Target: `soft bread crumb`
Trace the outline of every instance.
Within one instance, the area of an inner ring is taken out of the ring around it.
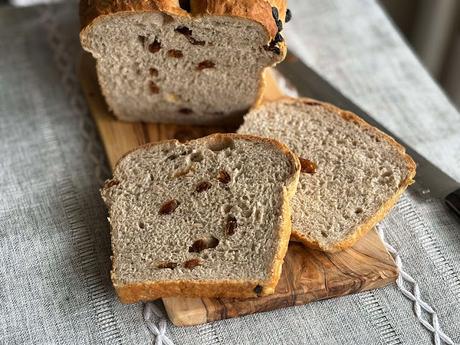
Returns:
[[[299,175],[300,165],[297,158],[281,144],[267,139],[229,134],[225,135],[215,135],[181,144],[177,140],[144,146],[124,156],[115,167],[113,179],[107,182],[102,190],[102,196],[109,208],[112,230],[113,267],[112,278],[123,302],[131,302],[175,295],[215,297],[220,296],[235,297],[254,296],[272,291],[278,279],[290,234],[290,217],[288,200],[294,193]],[[200,290],[200,285],[208,281],[212,284],[221,284],[220,288]],[[176,173],[189,169],[192,173],[185,175]],[[254,290],[257,285],[266,287],[265,291],[260,289]],[[178,281],[176,285],[169,287],[172,281]],[[141,286],[137,292],[134,286]],[[240,289],[232,288],[239,285]]]
[[[154,11],[117,12],[99,17],[82,31],[81,38],[83,48],[91,53],[97,60],[97,73],[102,92],[110,108],[117,117],[126,121],[165,122],[197,124],[221,123],[223,119],[231,120],[244,114],[261,96],[262,81],[264,69],[282,60],[285,54],[284,42],[277,43],[277,52],[269,51],[263,48],[271,41],[267,31],[258,21],[223,15],[213,15],[209,13],[196,19],[180,14],[165,13]],[[274,24],[274,17],[266,20]]]
[[[329,251],[341,250],[351,246],[378,222],[394,204],[400,195],[411,182],[415,174],[415,165],[411,158],[405,154],[404,149],[391,138],[369,125],[352,113],[343,111],[330,105],[309,99],[286,99],[271,103],[256,109],[247,115],[239,133],[249,133],[271,137],[283,142],[299,156],[304,173],[301,173],[297,192],[292,202],[293,210],[293,236],[309,246]]]

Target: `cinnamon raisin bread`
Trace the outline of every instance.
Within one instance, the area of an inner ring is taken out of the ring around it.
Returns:
[[[286,52],[282,31],[286,15],[286,0],[191,0],[187,1],[169,0],[127,0],[117,1],[95,0],[80,0],[81,30],[80,37],[83,48],[92,54],[97,62],[97,75],[104,96],[109,107],[120,120],[133,121],[203,124],[216,124],[240,116],[259,100],[262,94],[264,70],[282,60]]]
[[[415,163],[405,152],[404,148],[388,136],[365,122],[356,115],[328,104],[309,99],[287,99],[267,104],[248,114],[239,132],[256,134],[274,138],[283,142],[299,156],[302,168],[297,192],[292,201],[293,213],[293,237],[314,248],[319,248],[326,251],[337,251],[351,246],[387,214],[415,176]]]
[[[270,139],[232,134],[217,134],[182,144],[175,140],[162,142],[141,147],[124,156],[116,165],[112,179],[106,182],[101,192],[108,207],[112,232],[113,267],[112,278],[116,290],[122,302],[127,303],[172,296],[229,297],[251,297],[273,293],[280,276],[282,263],[287,249],[291,229],[289,200],[295,192],[300,170],[300,164],[296,156],[283,145]]]

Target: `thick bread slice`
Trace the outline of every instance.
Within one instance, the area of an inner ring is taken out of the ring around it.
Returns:
[[[293,237],[312,247],[332,252],[350,247],[380,221],[393,206],[403,192],[412,182],[415,175],[415,163],[405,152],[404,148],[388,136],[365,122],[354,114],[340,109],[328,104],[309,99],[287,99],[267,104],[254,110],[245,117],[245,122],[239,130],[240,133],[250,133],[274,138],[283,142],[299,156],[302,167],[298,190],[292,202],[293,212]]]
[[[127,154],[115,166],[113,179],[106,182],[101,192],[104,200],[108,206],[112,233],[113,266],[112,280],[121,301],[127,303],[173,296],[194,297],[251,297],[273,293],[280,276],[282,263],[287,249],[291,228],[289,200],[295,193],[300,170],[299,159],[283,145],[270,139],[232,134],[216,134],[182,144],[175,140],[146,145]]]
[[[193,0],[189,1],[167,0],[127,0],[117,1],[95,0],[80,0],[80,12],[82,28],[80,35],[82,46],[96,58],[98,79],[108,106],[119,119],[130,121],[159,122],[198,124],[218,124],[240,116],[261,99],[264,82],[263,77],[265,69],[285,59],[286,47],[281,33],[286,15],[286,0]]]

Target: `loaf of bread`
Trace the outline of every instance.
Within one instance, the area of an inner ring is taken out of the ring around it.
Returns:
[[[309,99],[287,99],[267,104],[248,114],[239,132],[255,134],[274,138],[284,143],[299,156],[302,168],[297,192],[292,201],[293,213],[293,237],[311,247],[332,252],[350,247],[380,221],[393,206],[405,189],[412,183],[415,173],[415,163],[405,152],[404,148],[387,135],[368,124],[354,114],[337,108],[332,105]]]
[[[264,70],[284,59],[286,52],[282,31],[286,15],[286,0],[121,0],[117,1],[97,0],[80,0],[81,31],[80,36],[82,47],[92,54],[97,63],[97,73],[102,92],[110,109],[120,120],[190,124],[215,124],[230,121],[240,116],[260,100],[264,84]]]
[[[193,297],[253,297],[273,293],[280,276],[282,263],[286,252],[291,231],[291,217],[289,199],[294,195],[300,171],[299,159],[282,144],[270,139],[232,134],[215,134],[183,144],[175,140],[146,145],[127,154],[116,165],[112,179],[106,182],[101,192],[109,210],[113,256],[112,280],[121,301],[127,303],[172,296]]]

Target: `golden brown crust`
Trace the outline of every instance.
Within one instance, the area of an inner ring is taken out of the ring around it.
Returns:
[[[268,31],[270,38],[274,37],[278,31],[276,23],[272,15],[272,7],[277,7],[279,14],[279,18],[284,24],[286,9],[286,0],[213,0],[199,1],[201,0],[196,0],[191,2],[194,15],[210,15],[231,16],[249,19],[260,23]]]
[[[404,158],[407,164],[408,175],[401,183],[395,194],[389,199],[365,222],[358,227],[354,232],[350,234],[342,241],[333,246],[327,247],[320,246],[318,242],[299,231],[293,228],[291,235],[292,239],[299,241],[310,248],[323,250],[329,252],[337,252],[351,247],[387,215],[399,199],[408,186],[412,184],[416,173],[416,165],[412,158],[406,154],[404,147],[398,143],[391,137],[374,127],[370,125],[354,113],[340,109],[331,104],[308,98],[298,98],[284,97],[277,101],[296,104],[300,103],[321,106],[331,111],[340,115],[344,120],[353,122],[377,136],[382,140],[387,142],[397,150]]]
[[[96,19],[103,16],[110,15],[121,12],[155,12],[159,11],[170,14],[174,14],[188,16],[188,13],[180,8],[177,1],[167,0],[90,0],[80,0],[80,8],[79,6],[81,30],[84,29]]]
[[[279,14],[279,18],[284,24],[287,0],[191,0],[191,5],[192,11],[189,13],[181,8],[178,0],[80,0],[80,14],[81,30],[83,31],[97,19],[104,16],[122,12],[151,12],[160,11],[167,14],[183,16],[190,16],[213,15],[238,17],[255,21],[261,24],[267,32],[270,39],[273,39],[278,31],[276,23],[272,15],[272,7],[277,7]]]
[[[166,297],[200,297],[204,298],[221,297],[232,297],[245,298],[258,297],[254,290],[258,285],[264,284],[264,282],[246,282],[234,280],[220,281],[192,281],[188,282],[179,280],[175,281],[149,282],[133,284],[119,285],[115,284],[116,278],[112,277],[114,284],[115,290],[119,298],[122,303],[136,303],[140,301],[149,301]],[[260,295],[264,295],[265,287]]]
[[[237,280],[215,281],[207,280],[195,281],[186,281],[180,280],[147,282],[131,284],[119,284],[117,278],[112,271],[111,277],[116,291],[122,303],[134,303],[140,301],[154,300],[158,298],[179,296],[186,297],[223,297],[246,298],[273,294],[281,275],[283,261],[287,251],[291,230],[291,213],[290,200],[295,193],[300,173],[300,161],[284,144],[269,138],[231,133],[222,134],[216,133],[193,141],[208,141],[227,137],[255,142],[262,142],[272,145],[286,156],[292,164],[293,169],[291,177],[287,180],[283,195],[281,209],[282,219],[278,231],[278,247],[273,261],[268,280],[242,281]],[[119,163],[129,154],[138,150],[143,150],[156,145],[168,143],[177,143],[177,140],[167,140],[141,146],[123,155],[114,167],[115,172]],[[261,287],[260,292],[257,287]]]

